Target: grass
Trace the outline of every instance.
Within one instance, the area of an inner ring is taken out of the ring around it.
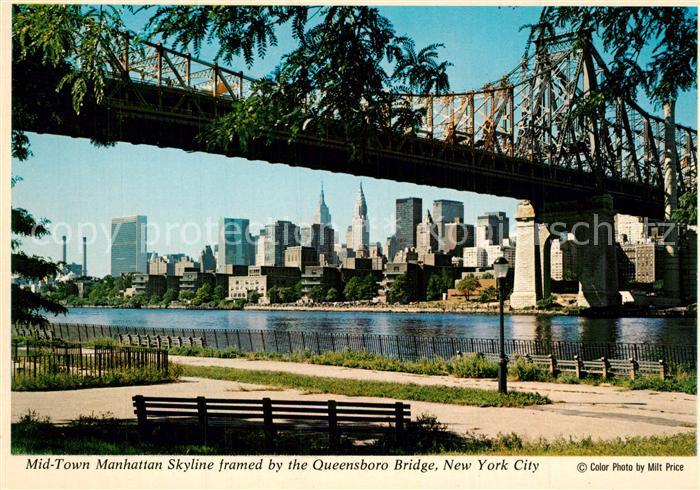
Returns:
[[[98,416],[84,416],[66,425],[56,425],[47,418],[39,418],[32,411],[11,426],[11,450],[13,454],[109,454],[113,455],[152,454],[208,455],[221,454],[266,454],[263,435],[257,430],[223,429],[217,432],[210,432],[209,446],[189,443],[197,438],[196,427],[156,432],[148,443],[143,441],[133,421],[115,419],[109,414]],[[407,434],[400,443],[391,434],[356,445],[348,438],[343,438],[336,454],[389,455],[413,454],[454,455],[608,456],[693,456],[697,453],[695,433],[687,432],[666,436],[619,438],[608,440],[595,440],[587,439],[525,440],[516,434],[508,434],[491,437],[471,433],[460,435],[450,432],[431,415],[421,415],[407,426]],[[277,434],[275,454],[330,454],[326,438],[316,433],[286,431]]]
[[[462,378],[497,378],[498,367],[497,363],[472,353],[446,360],[438,358],[434,360],[422,359],[418,361],[403,361],[366,352],[329,352],[318,354],[308,351],[300,353],[284,354],[273,352],[246,352],[231,348],[219,350],[208,347],[178,347],[169,349],[170,354],[175,355],[220,358],[242,358],[252,360],[270,360],[346,367],[382,371],[402,372],[425,375],[447,375]],[[633,380],[623,377],[613,378],[606,380],[592,376],[580,379],[572,373],[561,373],[556,379],[545,369],[528,361],[523,357],[517,357],[508,367],[508,378],[513,381],[530,381],[553,382],[564,384],[587,384],[596,385],[607,383],[633,390],[647,390],[677,392],[697,394],[697,378],[695,374],[682,369],[676,369],[671,378],[664,380],[657,376],[645,375]]]
[[[99,377],[95,376],[81,376],[63,373],[43,373],[34,377],[12,377],[12,391],[44,391],[67,390],[100,387],[109,387],[165,383],[177,380],[181,372],[180,365],[172,364],[167,375],[154,368],[130,369],[108,372]]]
[[[481,407],[521,407],[531,405],[552,403],[547,397],[534,393],[512,391],[505,395],[500,394],[496,391],[473,388],[452,387],[429,385],[420,385],[412,383],[396,383],[312,376],[273,371],[255,371],[221,367],[185,366],[181,367],[183,376],[188,376],[233,381],[266,386],[291,388],[312,393],[324,393],[351,396],[380,397],[460,405],[469,405]]]

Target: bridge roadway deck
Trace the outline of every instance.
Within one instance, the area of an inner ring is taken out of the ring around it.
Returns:
[[[194,92],[143,84],[113,82],[107,104],[87,104],[78,116],[71,110],[69,97],[52,94],[32,94],[41,100],[53,100],[62,118],[35,119],[16,129],[98,140],[109,139],[120,142],[181,149],[188,152],[198,151],[355,175],[530,200],[537,207],[557,202],[582,200],[600,192],[612,195],[616,212],[653,217],[663,216],[663,192],[658,188],[611,178],[603,179],[602,188],[592,173],[552,166],[547,166],[503,155],[494,155],[462,145],[455,145],[423,138],[391,137],[375,142],[357,157],[353,154],[350,144],[342,140],[303,135],[291,142],[286,134],[271,134],[243,149],[234,141],[225,149],[208,147],[197,137],[216,116],[225,113],[230,101]]]

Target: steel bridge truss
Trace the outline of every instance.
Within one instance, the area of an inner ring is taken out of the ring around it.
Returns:
[[[405,94],[398,95],[411,108],[426,112],[417,137],[455,145],[464,145],[487,155],[509,157],[659,188],[663,188],[664,121],[640,108],[634,101],[621,99],[606,101],[595,116],[575,114],[574,108],[602,84],[609,72],[602,57],[591,44],[580,47],[571,35],[562,35],[538,40],[536,51],[500,80],[474,91],[436,96]],[[138,84],[147,84],[179,90],[183,95],[175,103],[169,97],[167,107],[150,107],[154,110],[197,116],[202,111],[190,94],[204,95],[229,102],[249,96],[254,79],[244,74],[153,43],[125,36],[121,50],[109,50],[111,76],[132,83],[133,101],[143,106],[152,105],[139,95]],[[678,194],[697,187],[697,130],[677,124],[675,129]]]

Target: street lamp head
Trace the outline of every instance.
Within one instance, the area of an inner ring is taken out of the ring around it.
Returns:
[[[493,265],[494,271],[496,278],[501,279],[505,278],[507,276],[509,264],[507,260],[503,257],[499,257],[494,261]]]

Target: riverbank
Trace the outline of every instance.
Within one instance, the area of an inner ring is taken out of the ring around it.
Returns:
[[[167,306],[161,305],[145,305],[140,307],[91,305],[70,306],[75,309],[84,308],[126,310],[157,310],[254,311],[338,312],[429,314],[443,313],[467,315],[499,315],[498,303],[476,304],[469,304],[454,302],[424,302],[406,305],[377,303],[367,304],[346,303],[320,304],[279,304],[257,305],[247,304],[241,308],[225,308],[210,306],[196,306],[173,304]],[[652,309],[640,307],[626,306],[604,309],[581,309],[577,307],[566,307],[543,309],[530,308],[526,309],[512,309],[505,307],[504,315],[555,317],[560,316],[577,316],[599,318],[690,318],[696,316],[695,304],[688,307],[680,307],[664,309]]]

